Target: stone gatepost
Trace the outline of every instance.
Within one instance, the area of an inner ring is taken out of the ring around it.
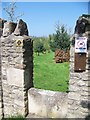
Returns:
[[[28,94],[27,96],[28,89],[33,86],[33,56],[32,41],[30,37],[28,36],[28,32],[26,23],[21,20],[20,20],[18,24],[12,23],[7,22],[4,24],[3,35],[1,38],[1,51],[2,67],[1,65],[2,75],[1,81],[2,83],[2,93],[3,93],[2,97],[3,101],[2,100],[3,108],[3,112],[4,116],[3,117],[15,116],[20,115],[24,116],[28,114]],[[14,25],[14,27],[12,32],[11,29]],[[11,26],[11,24],[15,24]],[[9,26],[10,24],[10,28],[9,30]]]
[[[1,75],[1,40],[0,42],[0,119],[2,116],[2,88]]]
[[[86,60],[86,70],[82,72],[74,72],[74,67],[75,59],[74,59],[75,52],[74,43],[71,47],[70,54],[71,55],[70,58],[70,78],[69,85],[68,102],[68,118],[84,118],[84,119],[88,117],[90,114],[90,16],[88,15],[82,15],[77,21],[75,29],[75,34],[79,36],[87,37],[88,41],[88,48]]]
[[[2,97],[3,93],[2,90],[2,86],[1,73],[2,73],[1,70],[1,39],[0,42],[0,118],[2,118],[3,114],[3,103],[2,105],[3,101]],[[3,26],[6,21],[7,20],[4,20],[0,18],[0,38],[2,36],[3,28]]]

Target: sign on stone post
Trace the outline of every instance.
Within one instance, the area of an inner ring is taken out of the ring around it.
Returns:
[[[77,37],[75,40],[75,53],[87,53],[87,38],[85,37]]]
[[[76,37],[75,42],[75,54],[74,67],[74,71],[77,72],[82,72],[86,70],[86,60],[87,46],[87,38],[85,37]]]

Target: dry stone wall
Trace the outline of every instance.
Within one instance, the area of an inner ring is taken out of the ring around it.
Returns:
[[[2,88],[1,75],[2,71],[1,73],[1,39],[0,41],[0,119],[2,116]],[[0,38],[2,35],[2,33],[3,29],[2,31],[3,27],[3,21],[4,20],[0,19]]]
[[[67,113],[68,109],[68,100],[67,102],[68,94],[66,93],[53,91],[38,89],[34,88],[30,88],[32,89],[29,89],[28,94],[28,102],[29,114],[31,115],[35,114],[33,115],[38,116],[45,118],[66,118]]]
[[[2,88],[1,75],[1,40],[0,43],[0,119],[2,115]]]
[[[84,119],[88,117],[90,114],[90,26],[89,28],[90,24],[90,16],[84,15],[82,15],[77,21],[75,30],[75,34],[77,34],[79,36],[87,37],[88,41],[88,48],[86,60],[86,71],[82,72],[74,72],[74,61],[75,61],[74,57],[75,53],[75,49],[74,46],[71,46],[70,55],[70,76],[69,85],[68,102],[68,117],[71,118],[84,118]],[[82,27],[80,26],[85,25]],[[86,24],[83,24],[84,23]]]
[[[27,35],[26,34],[27,26],[23,27],[25,28],[25,30],[23,29],[22,28],[22,27],[27,24],[21,20],[20,20],[16,27],[12,28],[13,26],[9,30],[7,26],[8,26],[12,23],[6,22],[3,30],[3,34],[0,39],[1,43],[1,60],[2,58],[1,65],[1,73],[2,73],[0,81],[1,84],[0,85],[2,96],[0,93],[0,115],[3,115],[4,117],[13,116],[17,115],[17,114],[25,116],[27,113],[28,115],[28,99],[27,92],[29,88],[33,86],[33,59],[32,54],[33,56],[32,42],[31,38]],[[21,25],[18,30],[17,26],[20,25],[20,21],[22,21],[22,25]],[[17,35],[13,32],[17,31],[18,31],[18,33]],[[1,96],[3,100],[2,102],[1,100]],[[13,29],[13,31],[12,33],[11,29]]]

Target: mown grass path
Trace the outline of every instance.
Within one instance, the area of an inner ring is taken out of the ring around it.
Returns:
[[[34,87],[36,88],[48,90],[59,91],[63,92],[68,91],[68,87],[69,75],[69,64],[68,62],[62,63],[55,63],[54,58],[53,60],[54,56],[54,53],[52,52],[44,54],[40,54],[38,57],[35,53],[34,56]]]

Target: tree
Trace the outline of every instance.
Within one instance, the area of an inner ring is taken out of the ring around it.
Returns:
[[[56,26],[56,33],[52,35],[54,36],[52,37],[50,36],[51,41],[50,42],[50,46],[52,51],[55,51],[57,49],[65,50],[65,51],[69,49],[70,49],[70,36],[65,28],[65,26],[64,25],[60,26],[58,23]],[[54,39],[51,39],[52,38]]]
[[[9,21],[14,22],[14,21],[18,21],[18,19],[24,14],[21,14],[17,16],[15,16],[15,12],[17,7],[16,6],[16,2],[14,1],[12,1],[9,5],[2,9],[5,10],[6,14],[7,13]]]
[[[44,36],[42,37],[35,37],[33,36],[32,40],[33,38],[33,49],[34,47],[33,51],[34,49],[34,53],[37,45],[40,46],[37,44],[42,44],[44,48],[43,49],[42,53],[50,52],[50,51],[49,38]]]
[[[34,41],[34,50],[37,54],[39,57],[39,53],[43,53],[45,50],[46,52],[46,50],[42,41],[41,40],[41,39],[36,38]]]

